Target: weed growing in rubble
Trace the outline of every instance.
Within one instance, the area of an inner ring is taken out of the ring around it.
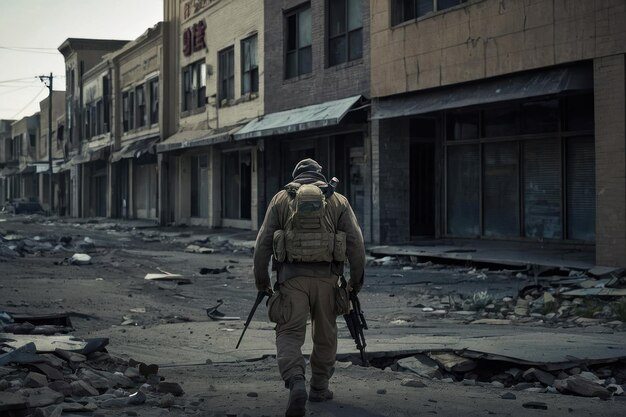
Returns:
[[[472,296],[472,302],[475,309],[478,310],[485,308],[486,306],[492,302],[493,298],[486,290],[485,291],[481,291],[475,292]]]
[[[594,300],[585,300],[583,304],[579,306],[576,310],[576,315],[586,318],[594,318],[596,314],[602,310],[602,305]]]
[[[612,304],[611,308],[617,319],[623,322],[626,322],[626,297],[624,297],[619,300],[613,303]]]

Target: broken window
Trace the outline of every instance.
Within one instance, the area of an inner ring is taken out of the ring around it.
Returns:
[[[285,43],[286,47],[285,66],[285,78],[287,79],[312,72],[312,53],[311,22],[311,9],[309,3],[291,12],[285,16],[286,24]]]
[[[257,35],[255,35],[241,41],[241,57],[242,63],[241,67],[242,77],[242,81],[241,91],[242,95],[250,93],[258,92],[259,74],[257,52]]]
[[[328,26],[329,50],[328,65],[332,66],[349,61],[357,59],[362,57],[363,50],[362,43],[362,0],[329,0],[329,22]]]
[[[219,78],[220,82],[219,87],[219,103],[221,107],[226,101],[234,99],[234,47],[230,47],[219,52]]]
[[[206,102],[206,63],[202,60],[191,64],[183,68],[183,75],[182,80],[183,84],[182,99],[182,111],[188,111],[204,107]]]
[[[392,25],[397,25],[401,23],[421,17],[433,12],[444,10],[464,3],[468,0],[392,0]]]

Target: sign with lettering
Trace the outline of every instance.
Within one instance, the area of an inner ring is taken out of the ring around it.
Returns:
[[[221,0],[190,0],[182,3],[182,13],[183,21],[186,21],[200,12],[218,3]]]
[[[200,51],[206,48],[205,38],[205,34],[207,26],[204,20],[202,20],[196,23],[184,30],[183,35],[183,52],[184,56],[190,56],[194,52]]]

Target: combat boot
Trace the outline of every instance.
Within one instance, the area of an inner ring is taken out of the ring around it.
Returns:
[[[328,389],[329,388],[318,389],[311,387],[309,394],[309,401],[314,402],[322,402],[327,401],[333,399],[333,392]]]
[[[303,375],[295,375],[288,380],[288,386],[290,390],[289,399],[285,417],[298,417],[305,416],[306,410],[307,393],[305,383],[305,379]]]

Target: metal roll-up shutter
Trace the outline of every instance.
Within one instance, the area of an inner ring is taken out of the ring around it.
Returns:
[[[484,235],[492,237],[519,237],[519,171],[518,142],[503,142],[501,143],[488,143],[484,145],[483,152],[483,201]]]
[[[524,209],[524,228],[525,236],[533,238],[562,239],[561,200],[561,168],[560,143],[558,139],[542,139],[538,140],[530,140],[523,142]]]
[[[567,227],[567,238],[586,241],[595,241],[595,208],[596,204],[595,195],[595,162],[594,141],[593,137],[576,137],[568,139],[566,156],[567,176],[567,215],[566,219]]]
[[[448,235],[470,237],[480,235],[479,224],[479,149],[477,144],[468,145],[448,146],[447,151],[447,230]]]

